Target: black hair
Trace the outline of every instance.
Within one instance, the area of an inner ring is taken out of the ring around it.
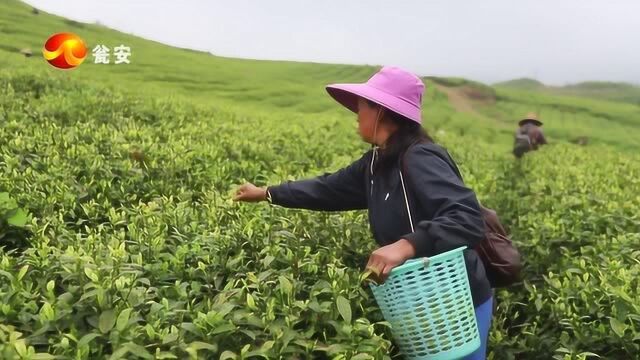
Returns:
[[[385,173],[397,163],[411,145],[419,143],[433,143],[433,140],[425,129],[418,123],[390,110],[386,109],[385,118],[392,122],[397,126],[397,130],[387,139],[384,149],[379,149],[379,157],[374,165],[374,171]],[[381,106],[369,100],[366,100],[370,107]]]

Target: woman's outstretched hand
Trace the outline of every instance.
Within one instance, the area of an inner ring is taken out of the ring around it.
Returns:
[[[265,201],[267,198],[266,188],[262,188],[258,187],[251,183],[246,183],[237,188],[233,200],[235,201],[254,202]]]
[[[409,241],[405,239],[400,239],[394,243],[376,249],[370,256],[366,269],[372,272],[374,281],[381,283],[385,281],[393,268],[402,264],[407,260],[416,256],[415,249]]]

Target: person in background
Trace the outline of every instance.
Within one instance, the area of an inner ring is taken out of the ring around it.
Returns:
[[[513,152],[516,158],[520,158],[527,152],[537,150],[539,146],[547,144],[547,140],[545,138],[541,128],[543,124],[537,117],[536,113],[528,113],[527,116],[518,123],[519,127],[516,132]]]

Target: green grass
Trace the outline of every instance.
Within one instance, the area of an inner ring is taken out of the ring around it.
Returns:
[[[561,91],[569,95],[580,96],[626,102],[638,105],[640,105],[640,86],[624,83],[614,82],[592,81],[565,86]]]
[[[556,95],[562,95],[591,98],[592,99],[606,100],[630,103],[636,105],[640,105],[640,86],[627,83],[618,82],[596,81],[588,81],[562,86],[548,86],[536,80],[527,78],[521,78],[498,83],[494,85],[503,88],[543,92]]]

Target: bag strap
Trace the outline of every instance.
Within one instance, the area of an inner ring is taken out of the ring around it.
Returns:
[[[428,144],[428,151],[435,155],[439,158],[444,162],[449,165],[456,175],[461,181],[464,181],[461,173],[459,169],[446,150],[435,147]],[[400,167],[401,171],[405,169],[405,165],[404,158],[408,150],[401,156],[400,163]]]
[[[400,167],[399,174],[405,201],[405,204],[412,232],[415,231],[412,218],[406,187],[404,180],[403,172],[405,163],[404,158],[406,154],[406,150],[400,160]],[[429,151],[439,157],[443,161],[449,165],[457,176],[462,180],[462,176],[459,170],[456,165],[446,158],[445,154],[440,151],[440,149],[430,147]],[[447,152],[446,155],[450,157]]]

